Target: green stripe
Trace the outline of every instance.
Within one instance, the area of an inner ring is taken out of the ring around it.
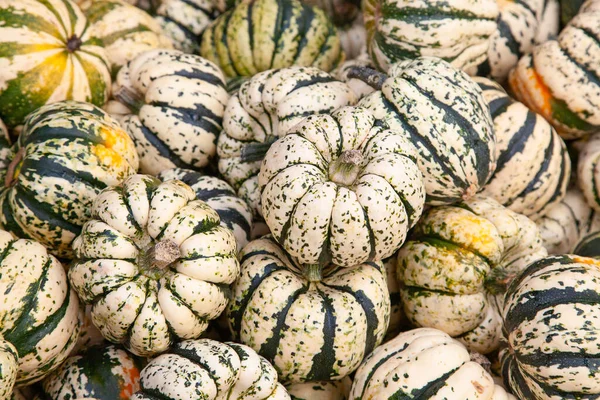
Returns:
[[[21,10],[18,10],[13,7],[8,7],[0,10],[0,19],[2,22],[2,28],[25,28],[32,32],[43,32],[49,34],[58,39],[64,40],[62,33],[58,30],[56,26],[48,21],[43,19],[36,15],[26,13]]]

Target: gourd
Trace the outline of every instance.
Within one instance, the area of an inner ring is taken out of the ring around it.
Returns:
[[[142,367],[141,360],[129,354],[125,351],[113,345],[91,347],[81,354],[70,357],[57,369],[45,378],[42,384],[43,393],[49,400],[94,398],[98,400],[128,400],[139,388],[139,378]]]
[[[241,2],[232,9],[222,14],[203,32],[200,54],[220,67],[227,77],[252,76],[262,71],[293,66],[312,66],[328,72],[345,59],[336,29],[322,10],[304,4],[297,0],[253,0]]]
[[[571,172],[571,162],[566,146],[561,138],[546,120],[520,103],[510,98],[499,84],[485,78],[474,78],[483,91],[484,97],[490,108],[497,140],[496,152],[497,164],[494,174],[480,193],[495,199],[501,204],[514,211],[529,217],[534,220],[545,214],[549,209],[561,201],[565,197]]]
[[[281,384],[277,382],[277,372],[268,362],[247,346],[233,342],[223,343],[208,339],[182,341],[176,344],[166,353],[152,359],[142,371],[140,380],[141,390],[132,396],[130,400],[152,400],[158,397],[166,399],[204,399],[208,400],[227,399],[290,400],[290,396]]]
[[[588,205],[596,211],[600,211],[600,196],[598,193],[600,186],[600,173],[598,170],[598,164],[600,160],[600,132],[591,136],[583,145],[578,157],[577,170],[577,180],[578,186],[583,194]]]
[[[502,376],[507,386],[521,399],[537,400],[579,398],[592,399],[600,393],[600,384],[596,369],[598,354],[598,325],[597,318],[600,288],[600,261],[589,258],[571,255],[557,255],[542,259],[530,265],[510,286],[507,292],[503,314],[504,330],[509,346],[500,353],[502,364]]]
[[[336,381],[306,382],[286,384],[286,388],[291,397],[291,400],[348,400],[348,396],[351,388],[352,382],[348,376],[342,380]]]
[[[356,97],[350,88],[327,73],[314,67],[291,67],[282,69],[261,72],[242,84],[237,92],[230,99],[223,115],[223,130],[219,136],[217,144],[218,164],[219,171],[223,176],[236,190],[239,196],[251,206],[256,218],[261,216],[260,193],[258,189],[258,175],[261,163],[268,149],[278,138],[283,136],[295,125],[305,117],[311,115],[331,112],[340,107],[357,103]]]
[[[270,235],[249,243],[240,253],[241,275],[233,288],[233,297],[227,312],[235,340],[251,347],[275,366],[282,382],[341,380],[355,370],[363,358],[368,354],[383,340],[388,324],[390,306],[386,283],[386,274],[381,262],[372,262],[344,268],[333,265],[322,267],[301,265],[282,249]]]
[[[551,40],[535,47],[532,53],[523,57],[509,76],[510,87],[518,99],[534,111],[540,114],[549,121],[564,139],[575,139],[600,130],[600,84],[597,78],[597,56],[600,52],[600,30],[597,23],[600,18],[600,2],[596,0],[588,0],[582,7],[579,13],[561,32],[556,40]]]
[[[367,261],[378,260],[391,256],[404,242],[407,232],[417,221],[423,210],[425,194],[422,178],[407,140],[396,132],[377,125],[373,115],[362,107],[343,107],[330,114],[314,115],[303,120],[269,148],[261,167],[258,182],[260,187],[263,216],[274,237],[290,255],[303,264],[326,265],[331,262],[340,266],[353,266]]]
[[[18,353],[14,346],[0,337],[0,400],[6,400],[10,399],[17,376],[18,364]]]
[[[216,138],[219,133],[226,104],[229,98],[222,73],[214,64],[198,56],[184,53],[174,50],[152,50],[139,55],[120,71],[113,86],[113,95],[120,103],[113,102],[109,110],[119,121],[132,138],[140,157],[140,168],[141,172],[155,175],[163,170],[175,167],[197,169],[206,166],[216,153]]]
[[[218,213],[222,226],[231,230],[235,237],[238,251],[242,249],[251,239],[252,225],[252,211],[246,202],[236,196],[234,189],[228,184],[221,179],[194,171],[177,168],[166,170],[157,175],[159,179],[164,181],[173,179],[177,179],[183,182],[192,188],[196,194],[196,198],[205,202]]]
[[[113,118],[97,107],[83,102],[65,101],[43,106],[28,116],[21,133],[12,149],[13,153],[5,177],[3,187],[0,191],[0,225],[17,236],[36,240],[47,247],[52,254],[67,259],[72,257],[71,241],[80,233],[81,227],[90,217],[90,206],[95,196],[105,187],[117,184],[137,170],[139,160],[132,141]]]
[[[80,235],[72,242],[76,258],[69,269],[69,279],[83,302],[93,305],[91,313],[93,322],[107,340],[122,344],[135,355],[151,356],[164,351],[177,339],[198,338],[206,329],[209,321],[219,316],[227,305],[227,286],[235,280],[239,273],[235,240],[232,232],[221,226],[218,214],[204,202],[197,200],[194,191],[181,181],[173,180],[164,182],[147,175],[133,175],[118,186],[107,188],[92,203],[92,219],[85,224]]]
[[[111,81],[108,58],[105,50],[93,41],[87,29],[88,23],[82,11],[70,0],[4,0],[0,5],[0,44],[0,63],[3,72],[0,78],[0,117],[10,129],[22,124],[28,114],[47,104],[64,100],[79,100],[102,106],[108,99]]]
[[[37,242],[26,239],[15,239],[10,233],[0,230],[0,253],[3,257],[0,261],[0,291],[3,295],[0,307],[0,338],[3,338],[0,353],[1,364],[0,379],[12,379],[13,359],[18,361],[16,385],[25,385],[38,381],[61,364],[75,345],[79,335],[80,315],[79,301],[75,292],[69,288],[65,270],[59,261],[48,253],[47,249]],[[0,386],[0,394],[6,388],[12,388],[11,384],[7,386]]]
[[[585,236],[578,242],[573,251],[573,253],[581,256],[595,258],[600,258],[600,231],[597,231]]]
[[[427,211],[415,228],[412,239],[407,242],[398,253],[398,278],[400,282],[400,292],[405,314],[413,325],[439,329],[463,342],[470,350],[485,354],[498,349],[502,338],[501,329],[501,311],[503,295],[506,285],[530,263],[547,255],[535,223],[523,216],[503,207],[493,199],[478,196],[470,200],[454,206],[433,208]]]
[[[387,71],[391,65],[399,61],[429,56],[439,57],[452,64],[455,68],[464,70],[471,74],[475,73],[477,68],[487,57],[490,36],[496,31],[496,20],[499,11],[495,0],[456,1],[430,0],[416,2],[408,0],[393,1],[383,0],[368,0],[363,3],[363,11],[366,30],[368,51],[377,68],[382,71]]]
[[[404,137],[417,154],[417,164],[423,175],[427,196],[427,203],[431,205],[451,204],[471,197],[485,185],[493,174],[496,163],[496,137],[489,108],[478,85],[466,74],[440,59],[430,57],[396,63],[388,72],[388,76],[372,70],[357,67],[352,76],[360,78],[379,89],[360,101],[359,105],[369,109],[375,116]]]

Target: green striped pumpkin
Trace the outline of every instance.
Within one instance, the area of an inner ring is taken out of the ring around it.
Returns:
[[[600,301],[600,261],[589,258],[570,255],[558,255],[545,258],[530,265],[510,286],[507,292],[503,314],[504,326],[508,347],[501,352],[503,378],[507,386],[521,399],[533,400],[562,399],[596,399],[600,393],[600,379],[597,373],[600,343],[598,316]]]
[[[71,241],[80,233],[81,227],[90,217],[90,206],[95,196],[105,187],[117,184],[137,170],[138,158],[132,141],[116,122],[100,109],[90,104],[80,102],[66,101],[44,106],[29,115],[25,121],[23,130],[13,148],[13,155],[0,194],[0,225],[17,236],[34,239],[45,245],[53,255],[63,258],[72,258]]]
[[[347,377],[341,380],[337,381],[305,382],[286,384],[286,388],[291,397],[291,400],[348,400],[348,396],[351,388],[352,383],[351,378]]]
[[[204,202],[197,200],[194,191],[180,180],[162,181],[147,175],[133,175],[124,181],[122,185],[108,188],[95,199],[91,208],[93,219],[87,222],[73,244],[76,258],[69,270],[69,279],[82,300],[93,307],[91,312],[93,323],[108,341],[124,344],[127,349],[138,356],[151,356],[166,350],[175,340],[197,338],[207,329],[208,321],[217,318],[226,307],[228,298],[228,285],[238,277],[239,271],[234,234],[228,229],[221,227],[218,214]]]
[[[494,174],[481,193],[495,199],[501,204],[514,211],[527,216],[535,220],[546,213],[549,209],[561,201],[565,197],[571,173],[571,162],[564,142],[548,122],[539,115],[530,110],[521,103],[511,99],[500,85],[486,78],[474,78],[482,89],[484,97],[490,108],[497,140],[496,152],[497,164]]]
[[[108,99],[111,79],[107,54],[91,37],[88,28],[88,22],[79,8],[70,0],[3,0],[0,4],[0,63],[2,70],[0,77],[0,117],[10,129],[21,125],[28,114],[46,104],[70,99],[89,102],[101,107]]]
[[[578,186],[583,194],[589,206],[596,211],[600,211],[600,172],[599,168],[600,158],[600,132],[591,136],[583,145],[578,157],[577,172],[577,180]]]
[[[262,214],[258,181],[258,175],[261,163],[271,144],[280,137],[285,135],[290,129],[306,116],[331,112],[340,107],[356,104],[356,97],[350,88],[327,73],[314,67],[290,67],[282,69],[263,71],[242,84],[240,88],[229,100],[223,118],[223,130],[220,134],[217,144],[218,164],[219,171],[237,191],[238,195],[250,205],[257,219]]]
[[[426,0],[417,2],[409,0],[392,1],[388,0],[365,0],[362,5],[367,33],[367,44],[369,53],[378,69],[385,71],[393,64],[399,61],[415,59],[420,57],[429,56],[439,57],[450,63],[456,68],[464,70],[471,74],[476,73],[476,67],[486,59],[489,45],[489,37],[496,31],[496,19],[498,15],[498,7],[495,0]]]
[[[208,339],[182,341],[176,344],[167,352],[153,359],[141,372],[141,390],[132,396],[130,400],[172,400],[195,399],[211,400],[226,399],[279,400],[290,400],[290,396],[281,384],[277,383],[277,372],[267,361],[250,348],[241,344],[229,342],[223,343]]]
[[[298,0],[253,0],[242,2],[220,16],[215,21],[202,35],[200,54],[219,66],[228,77],[251,76],[265,70],[288,67],[293,65],[304,66],[312,66],[328,72],[345,59],[336,29],[322,10],[304,4]]]
[[[5,400],[10,399],[13,392],[13,387],[16,381],[18,369],[18,353],[14,346],[0,337],[0,400]]]
[[[573,251],[573,253],[582,256],[596,258],[600,258],[600,231],[596,231],[584,237],[578,242]]]
[[[226,104],[229,98],[222,73],[214,64],[196,55],[186,54],[176,50],[152,50],[139,55],[120,71],[113,86],[113,96],[120,102],[111,102],[108,109],[133,139],[140,158],[140,172],[155,175],[163,170],[175,167],[197,169],[206,166],[216,154],[216,140],[219,133]]]

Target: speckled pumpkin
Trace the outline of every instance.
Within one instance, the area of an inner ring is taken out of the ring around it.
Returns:
[[[181,181],[173,180],[164,182],[147,175],[134,175],[124,181],[122,185],[105,189],[95,200],[92,206],[92,219],[83,226],[82,233],[72,242],[76,258],[69,270],[69,279],[83,301],[94,306],[91,313],[93,322],[107,340],[122,344],[135,355],[149,356],[165,351],[175,340],[197,338],[207,329],[208,321],[219,316],[227,305],[227,285],[233,282],[239,274],[235,240],[231,230],[221,227],[218,213],[196,197],[194,191]]]
[[[182,341],[175,345],[166,353],[155,358],[142,370],[140,382],[142,389],[131,397],[131,400],[180,399],[201,399],[206,400],[229,399],[268,400],[290,400],[290,396],[281,384],[277,382],[277,372],[267,361],[250,348],[241,344],[229,342],[223,343],[208,339]]]
[[[141,172],[155,175],[163,170],[175,167],[196,169],[206,166],[216,154],[216,138],[219,133],[226,104],[229,98],[222,73],[214,64],[198,56],[184,53],[174,50],[152,50],[138,56],[120,71],[113,86],[113,95],[120,103],[112,102],[109,109],[110,113],[117,118],[133,139],[140,158],[140,168]]]
[[[293,65],[304,66],[313,66],[325,71],[330,71],[345,58],[335,26],[329,21],[324,11],[304,4],[298,0],[252,0],[241,2],[232,9],[219,16],[211,26],[205,30],[202,39],[200,54],[218,65],[228,77],[251,76],[265,70],[288,67]]]
[[[376,118],[384,122],[403,136],[417,154],[417,163],[423,175],[429,205],[449,204],[468,199],[476,193],[487,183],[494,171],[496,163],[496,138],[489,108],[478,85],[467,75],[441,59],[431,58],[420,58],[415,60],[396,63],[388,72],[389,76],[379,75],[373,70],[364,70],[367,78],[379,77],[379,89],[358,103],[373,112]]]
[[[261,163],[271,144],[280,137],[285,135],[290,129],[305,117],[312,115],[331,112],[340,107],[356,104],[356,97],[350,88],[327,73],[313,67],[291,67],[278,70],[272,70],[261,72],[242,84],[239,90],[229,100],[223,118],[223,129],[217,142],[218,164],[219,171],[237,191],[239,196],[251,206],[257,218],[262,214],[258,181],[258,175]]]
[[[286,385],[286,388],[291,397],[291,400],[348,400],[348,396],[351,388],[352,383],[351,378],[347,377],[339,381],[304,382],[298,383],[293,383]]]
[[[265,156],[259,175],[263,216],[273,235],[286,250],[301,263],[326,265],[330,262],[340,266],[350,266],[391,256],[404,242],[407,232],[417,221],[423,210],[425,194],[422,178],[406,138],[376,124],[373,115],[362,107],[344,107],[330,114],[314,115],[303,120],[282,138],[273,144]]]
[[[44,395],[50,400],[75,399],[86,399],[93,398],[97,400],[128,400],[139,388],[139,379],[142,366],[141,360],[135,357],[113,345],[105,345],[90,348],[79,355],[70,357],[57,369],[45,378],[42,384]]]
[[[16,381],[18,368],[18,353],[14,346],[0,337],[0,400],[6,400],[10,399],[13,392],[13,387]]]
[[[600,260],[570,255],[559,255],[545,258],[530,265],[510,286],[507,292],[503,314],[504,330],[509,346],[501,352],[502,375],[506,384],[519,398],[528,400],[589,399],[597,398],[600,393],[600,377],[597,372],[600,344],[600,325],[598,316],[600,308]]]
[[[285,382],[340,380],[355,370],[365,355],[369,354],[382,340],[388,325],[390,307],[384,268],[380,262],[367,263],[345,268],[330,265],[324,268],[302,266],[290,257],[269,235],[251,242],[242,251],[240,257],[242,266],[240,279],[234,285],[234,295],[227,312],[235,339],[249,346],[272,363],[278,371],[280,379]]]
[[[1,0],[0,5],[0,64],[2,72],[0,76],[0,118],[11,128],[22,124],[27,115],[45,104],[69,99],[89,102],[101,107],[108,99],[111,80],[110,78],[109,63],[105,50],[92,40],[88,30],[88,22],[80,9],[70,0]]]
[[[524,216],[513,212],[491,199],[478,196],[468,201],[454,206],[432,208],[425,214],[415,228],[414,235],[398,253],[398,276],[401,286],[400,292],[404,310],[409,320],[415,325],[439,329],[460,340],[471,350],[486,354],[498,348],[502,339],[500,311],[505,286],[530,263],[547,255],[535,223]]]
[[[21,134],[12,149],[14,155],[7,170],[3,187],[0,191],[0,225],[17,236],[34,239],[45,245],[55,256],[69,259],[72,255],[71,242],[80,232],[82,225],[90,218],[90,206],[95,196],[105,187],[118,184],[138,169],[138,157],[132,141],[115,120],[99,108],[87,103],[68,101],[44,106],[28,116]]]
[[[600,170],[599,166],[600,160],[600,132],[591,136],[583,145],[578,157],[577,174],[578,186],[583,194],[589,206],[596,211],[600,211]]]
[[[510,98],[499,84],[485,78],[474,78],[482,89],[484,97],[490,108],[497,140],[496,152],[497,156],[497,165],[494,174],[481,193],[494,199],[511,210],[527,216],[534,220],[545,214],[549,209],[561,201],[565,197],[571,173],[571,161],[564,142],[552,127],[544,118],[530,110],[521,103]]]

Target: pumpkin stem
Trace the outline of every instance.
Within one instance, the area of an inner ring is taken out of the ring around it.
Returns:
[[[155,275],[161,276],[164,270],[172,263],[178,259],[181,255],[178,244],[170,240],[162,240],[152,246],[145,252],[142,255],[139,263],[141,268],[145,271]]]
[[[279,138],[275,136],[270,136],[263,143],[256,142],[250,143],[243,147],[241,153],[241,161],[245,163],[259,161],[263,160],[266,154],[269,149]]]
[[[16,178],[18,175],[18,168],[25,154],[25,148],[21,147],[16,154],[14,158],[10,163],[8,167],[6,172],[4,184],[5,188],[13,186],[16,182]]]
[[[347,77],[350,79],[358,79],[364,82],[376,90],[381,90],[383,84],[388,77],[389,76],[376,70],[375,69],[363,66],[353,66],[348,69]]]
[[[116,91],[113,95],[117,100],[124,104],[129,108],[137,115],[144,104],[144,99],[137,93],[125,87],[121,87],[120,89]]]
[[[499,294],[506,292],[508,286],[515,277],[516,273],[507,271],[509,270],[499,267],[495,267],[488,274],[485,280],[485,286],[488,292],[494,295]]]
[[[491,368],[491,363],[489,359],[483,355],[477,352],[471,351],[469,352],[470,358],[470,360],[475,362],[481,365],[487,372],[491,374],[492,373]]]
[[[72,53],[80,49],[82,42],[80,38],[78,38],[75,34],[68,39],[66,44],[67,50],[71,53]]]
[[[345,186],[351,186],[355,181],[358,176],[361,166],[363,160],[363,156],[359,150],[348,150],[343,152],[337,160],[330,164],[329,171],[329,176],[330,180],[337,184]]]
[[[303,270],[303,274],[306,279],[310,282],[317,282],[321,281],[323,277],[322,275],[323,267],[318,264],[305,264]]]

